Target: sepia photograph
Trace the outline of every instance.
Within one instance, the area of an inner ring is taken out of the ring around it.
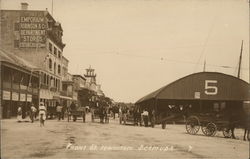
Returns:
[[[249,48],[250,24],[250,0],[245,0],[0,0],[0,158],[5,159],[250,159],[250,52]]]

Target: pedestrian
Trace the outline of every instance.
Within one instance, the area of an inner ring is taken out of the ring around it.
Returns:
[[[21,106],[19,106],[17,112],[17,121],[20,122],[22,121],[22,110]]]
[[[86,114],[86,108],[87,107],[83,106],[83,121],[85,124]]]
[[[34,122],[34,118],[37,111],[36,107],[35,109],[33,102],[31,105],[30,112],[30,117],[32,124]]]
[[[40,127],[44,126],[46,118],[46,108],[43,102],[40,102],[39,107],[39,113]]]
[[[70,106],[71,111],[72,110],[75,110],[76,108],[76,106],[74,102],[72,102]]]
[[[105,113],[104,115],[105,112],[103,111],[105,111],[103,106],[102,105],[99,109],[99,111],[100,123],[104,123],[104,119]]]
[[[151,113],[151,127],[154,128],[156,119],[155,114],[155,110],[153,109]]]
[[[66,110],[66,106],[64,104],[62,107],[61,117],[63,121],[64,119],[65,112]]]
[[[61,120],[62,112],[62,107],[57,101],[57,105],[56,103],[57,107],[56,108],[58,119],[59,122]]]
[[[148,116],[149,114],[147,110],[143,110],[143,113],[142,114],[145,127],[148,127]]]
[[[104,111],[104,115],[105,123],[109,123],[109,118],[108,117],[109,111],[108,107],[105,107]]]

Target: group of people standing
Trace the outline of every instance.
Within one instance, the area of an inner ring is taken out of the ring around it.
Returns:
[[[32,123],[33,123],[37,116],[38,111],[37,110],[37,109],[32,102],[31,105],[26,112],[22,112],[24,111],[23,110],[22,106],[18,106],[17,113],[17,121],[19,122],[23,121],[23,114],[25,113],[25,115],[29,116],[30,119]]]
[[[41,124],[40,125],[40,126],[44,126],[44,123],[46,119],[46,108],[43,102],[40,102],[38,107],[35,107],[35,106],[32,102],[27,112],[28,117],[29,116],[31,123],[33,123],[35,119],[36,121],[37,115],[39,115],[39,119]],[[23,116],[23,111],[21,106],[19,106],[17,110],[17,120],[18,122],[22,122]]]
[[[142,120],[143,122],[145,127],[149,127],[149,122],[150,124],[150,126],[153,127],[155,126],[155,110],[148,111],[148,109],[144,109],[142,112],[138,109],[134,112],[134,116],[135,122],[138,126],[140,122],[140,125],[142,125]]]
[[[133,108],[132,109],[125,106],[121,107],[119,107],[119,117],[125,119],[123,118],[128,118],[128,115],[132,115],[134,120],[134,125],[140,126],[145,125],[143,126],[147,127],[149,126],[154,127],[155,123],[155,110],[148,110],[146,107],[145,109]],[[115,116],[115,113],[112,114]]]

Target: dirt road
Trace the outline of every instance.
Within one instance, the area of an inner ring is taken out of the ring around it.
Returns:
[[[155,128],[150,128],[130,126],[119,125],[118,120],[111,120],[109,124],[91,123],[89,119],[85,124],[80,121],[69,123],[65,121],[50,120],[46,121],[45,127],[40,127],[38,122],[32,123],[25,122],[21,123],[17,123],[16,120],[11,119],[9,120],[3,120],[1,124],[2,130],[2,158],[84,158],[115,159],[120,158],[124,159],[133,158],[138,158],[142,159],[149,158],[159,159],[174,158],[183,159],[192,158],[197,158],[240,159],[245,159],[249,158],[249,142],[242,140],[243,130],[236,130],[236,135],[241,138],[236,140],[223,138],[221,131],[214,137],[207,137],[201,134],[195,135],[191,135],[187,134],[183,125],[167,125],[165,131],[158,126]]]

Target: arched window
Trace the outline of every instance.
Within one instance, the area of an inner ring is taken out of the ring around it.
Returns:
[[[52,61],[53,60],[49,59],[49,69],[52,70]]]
[[[51,75],[50,80],[50,86],[53,87],[54,83],[53,77]]]
[[[60,76],[61,72],[61,67],[62,66],[58,65],[58,73]]]
[[[47,84],[48,86],[50,84],[49,75],[47,75],[47,82],[46,80]]]
[[[55,86],[57,89],[57,84],[58,80],[56,78],[55,80]]]
[[[43,81],[44,84],[47,84],[47,79],[46,74],[44,74]]]
[[[56,62],[54,62],[54,74],[56,74]]]

